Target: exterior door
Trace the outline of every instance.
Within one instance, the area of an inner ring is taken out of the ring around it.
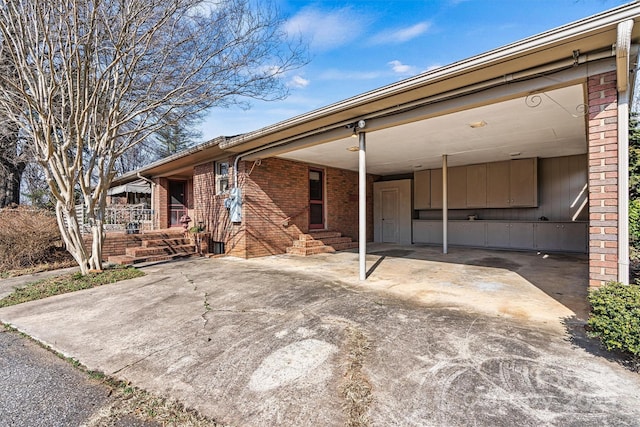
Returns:
[[[325,229],[324,218],[324,171],[317,169],[309,169],[309,197],[310,201],[309,212],[309,229]]]
[[[381,211],[382,227],[382,243],[398,243],[398,227],[399,223],[398,212],[398,189],[394,188],[392,189],[385,189],[381,191],[381,205],[382,213]]]
[[[183,225],[178,221],[182,216],[187,214],[186,201],[186,182],[182,181],[169,181],[169,227],[175,227]]]

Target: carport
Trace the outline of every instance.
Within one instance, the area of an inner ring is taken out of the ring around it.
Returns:
[[[359,172],[359,279],[366,278],[366,177],[373,175],[383,184],[374,207],[375,241],[385,241],[390,234],[400,243],[438,243],[446,255],[453,236],[452,222],[477,218],[476,210],[481,209],[481,220],[494,221],[483,224],[483,244],[469,240],[469,246],[501,247],[496,240],[508,227],[515,243],[518,232],[515,222],[533,223],[524,230],[528,241],[504,248],[535,250],[543,236],[556,236],[572,228],[563,224],[582,223],[581,229],[566,232],[568,242],[581,235],[584,240],[583,251],[573,247],[569,251],[590,253],[590,285],[595,286],[609,280],[628,281],[628,248],[627,225],[628,103],[632,96],[639,29],[634,23],[640,13],[640,6],[630,4],[352,98],[266,128],[220,142],[220,149],[237,153],[236,163],[275,157]],[[522,164],[519,160],[528,160],[531,172],[523,182],[511,183],[511,193],[532,181],[532,199],[522,203],[511,197],[503,202],[477,206],[469,203],[470,187],[481,175],[487,195],[495,187],[487,177],[492,164],[508,164],[511,182]],[[382,199],[394,193],[383,191],[396,180],[396,199],[405,201],[389,211],[410,212],[388,220]],[[568,180],[563,198],[537,187],[539,182],[556,182]],[[474,236],[467,224],[456,225],[456,239]],[[418,190],[422,171],[429,171],[428,196]],[[457,205],[454,197],[461,184],[465,183],[466,204]],[[552,175],[551,170],[571,170],[568,175]],[[546,197],[545,207],[539,205],[538,197]],[[455,174],[464,168],[464,181]],[[429,229],[435,220],[440,231]],[[420,236],[436,233],[435,239]],[[553,164],[551,159],[568,158]],[[548,219],[548,224],[536,225]]]

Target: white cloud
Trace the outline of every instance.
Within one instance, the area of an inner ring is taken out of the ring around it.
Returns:
[[[375,45],[382,44],[399,44],[413,39],[427,32],[431,25],[429,22],[421,22],[409,27],[402,28],[384,31],[377,34],[378,35],[373,36],[370,42]]]
[[[299,88],[304,88],[308,86],[310,82],[310,81],[306,79],[299,75],[296,75],[292,77],[288,83],[289,88],[290,87]]]
[[[404,64],[397,60],[394,60],[387,63],[390,65],[393,71],[398,74],[410,75],[416,73],[416,67]]]
[[[348,71],[333,69],[329,69],[320,74],[319,78],[323,80],[369,80],[379,78],[384,74],[377,71]]]
[[[355,13],[351,7],[345,7],[328,11],[324,11],[314,7],[306,7],[290,19],[284,25],[284,30],[291,35],[300,35],[309,42],[312,50],[330,50],[346,44],[358,37],[363,32],[366,19],[360,18],[354,20]]]

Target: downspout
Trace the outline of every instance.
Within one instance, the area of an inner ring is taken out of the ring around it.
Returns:
[[[629,284],[629,195],[628,191],[629,177],[628,160],[629,150],[629,103],[630,99],[629,76],[631,37],[634,21],[629,19],[617,25],[616,61],[618,98],[618,206],[618,281],[625,284]]]

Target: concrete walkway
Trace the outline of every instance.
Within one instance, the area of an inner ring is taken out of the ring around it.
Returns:
[[[0,279],[0,299],[5,297],[10,294],[16,289],[24,286],[27,284],[47,278],[65,274],[75,273],[80,269],[77,267],[63,268],[65,269],[52,270],[29,274],[8,278]]]
[[[357,282],[357,254],[344,252],[307,258],[280,256],[248,260],[230,258],[189,260],[143,267],[148,276],[106,286],[1,309],[0,319],[86,365],[156,393],[172,397],[224,424],[250,426],[279,425],[340,426],[362,411],[372,425],[443,426],[463,425],[522,426],[561,425],[604,426],[636,425],[640,416],[640,376],[607,359],[580,332],[581,308],[569,296],[563,305],[562,296],[571,287],[562,279],[567,271],[584,271],[584,258],[460,250],[440,261],[434,248],[371,247],[369,281]],[[543,289],[534,285],[548,274],[556,281]],[[361,390],[360,397],[353,402],[346,398],[346,390]]]

